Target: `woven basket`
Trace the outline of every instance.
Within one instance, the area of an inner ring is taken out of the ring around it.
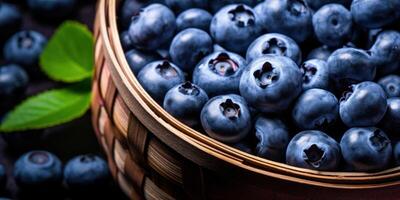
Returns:
[[[299,168],[257,157],[235,149],[212,139],[192,129],[176,120],[161,108],[142,88],[129,68],[119,41],[119,36],[117,28],[116,11],[120,0],[99,0],[94,30],[96,41],[95,51],[96,71],[93,87],[92,115],[94,127],[98,138],[107,155],[110,168],[113,176],[127,195],[133,199],[311,199],[360,199],[389,199],[400,196],[400,167],[374,173],[322,172]]]

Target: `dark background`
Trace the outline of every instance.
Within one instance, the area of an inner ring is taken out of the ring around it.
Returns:
[[[18,199],[21,193],[15,183],[12,177],[13,164],[18,157],[24,153],[31,150],[47,150],[55,154],[62,160],[64,164],[71,158],[77,155],[91,153],[101,155],[101,151],[91,125],[90,112],[83,117],[63,125],[41,130],[12,133],[0,133],[0,163],[5,165],[8,175],[7,187],[6,191],[0,193],[0,197],[4,197]],[[17,4],[24,15],[23,24],[20,30],[34,30],[39,32],[50,38],[56,29],[63,20],[53,21],[46,21],[30,14],[28,9],[24,3],[26,0],[8,0],[9,3]],[[92,30],[95,12],[96,0],[77,0],[78,4],[75,10],[67,19],[80,21],[88,26]],[[63,84],[54,82],[50,80],[42,74],[39,78],[34,78],[30,80],[29,86],[23,98],[25,98],[46,90],[63,86]],[[110,187],[100,199],[125,199],[125,197],[115,184],[111,183]],[[61,193],[55,199],[68,199],[65,194]],[[6,112],[13,107],[7,107],[2,113]],[[0,64],[5,64],[4,60],[0,59]],[[2,53],[2,43],[0,51]],[[14,105],[19,102],[13,102]]]

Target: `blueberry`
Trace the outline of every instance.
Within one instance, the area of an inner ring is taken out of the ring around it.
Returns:
[[[394,148],[394,159],[397,166],[399,166],[400,164],[400,142],[397,142]]]
[[[47,42],[47,40],[42,34],[35,31],[21,31],[14,34],[6,43],[4,47],[3,54],[4,52],[4,57],[7,61],[18,64],[25,67],[31,72],[33,66],[38,66],[39,57],[43,50]]]
[[[208,32],[212,18],[211,14],[205,10],[196,8],[192,8],[185,11],[180,14],[176,19],[177,31],[181,31],[187,28],[197,28]]]
[[[261,22],[259,19],[258,15],[254,13],[253,9],[243,4],[232,4],[224,7],[215,14],[211,22],[210,29],[211,35],[216,42],[229,51],[241,54],[241,53],[245,53],[247,49],[251,42],[261,34]]]
[[[82,191],[90,189],[100,189],[104,187],[108,184],[110,179],[110,175],[107,163],[103,159],[98,156],[92,155],[80,155],[71,159],[66,165],[64,171],[64,180],[70,190],[80,190]]]
[[[300,69],[302,73],[303,77],[303,82],[302,86],[303,90],[305,90],[313,88],[318,88],[328,90],[329,88],[329,71],[327,63],[325,61],[317,59],[313,59],[305,62],[300,66]]]
[[[286,110],[289,106],[302,91],[302,75],[299,68],[294,61],[284,56],[266,55],[266,56],[258,58],[251,62],[244,71],[240,81],[240,93],[247,101],[250,105],[262,112],[267,113],[278,113]]]
[[[14,176],[15,180],[20,188],[33,190],[38,189],[42,189],[55,186],[60,184],[62,180],[62,165],[60,160],[54,154],[44,151],[31,151],[23,155],[16,161],[14,171]]]
[[[343,96],[340,100],[340,106],[339,110],[340,116],[345,125],[349,127],[366,126],[373,126],[377,124],[383,117],[387,109],[387,100],[385,92],[379,85],[373,82],[367,82],[369,81],[350,86],[349,90],[343,94]]]
[[[310,7],[315,10],[317,10],[323,6],[327,4],[335,3],[336,4],[341,4],[347,7],[348,6],[350,1],[346,0],[306,0],[307,4],[308,2],[309,7]]]
[[[400,15],[400,1],[396,0],[353,0],[351,6],[351,11],[354,21],[358,24],[364,27],[369,28],[378,28],[389,24],[399,19]]]
[[[189,82],[185,82],[174,87],[169,90],[166,95],[164,100],[163,107],[165,110],[179,120],[191,127],[194,127],[198,125],[199,121],[200,112],[204,105],[209,99],[205,91],[199,87]]]
[[[136,49],[132,49],[128,51],[125,54],[126,59],[131,69],[135,75],[137,75],[143,67],[152,62],[158,60],[162,59],[161,58],[158,54],[144,51],[141,51]]]
[[[146,65],[139,73],[137,77],[138,81],[140,82],[142,86],[150,95],[155,100],[160,104],[162,104],[165,95],[168,91],[170,89],[176,85],[184,82],[185,78],[183,72],[175,65],[167,61],[155,61]]]
[[[187,10],[191,8],[203,8],[203,9],[207,8],[208,2],[208,0],[165,0],[165,4],[170,8],[176,13],[179,13],[185,10]]]
[[[245,4],[251,7],[255,6],[257,4],[258,0],[212,0],[208,3],[210,3],[211,11],[214,13],[218,12],[218,11],[226,5],[231,4],[241,4],[239,3]]]
[[[292,116],[293,120],[298,127],[303,130],[316,130],[314,129],[324,130],[328,128],[337,120],[339,113],[339,104],[337,98],[333,94],[328,91],[320,89],[311,89],[304,92],[297,100],[293,108],[292,112]]]
[[[318,59],[322,60],[327,61],[332,52],[332,50],[328,47],[325,45],[322,46],[317,48],[316,48],[310,51],[306,59],[309,60],[314,59]]]
[[[201,112],[201,123],[204,129],[209,136],[219,141],[227,143],[236,143],[245,137],[250,132],[251,128],[251,120],[250,113],[245,100],[241,96],[233,94],[223,95],[214,97],[209,100],[204,106]]]
[[[256,58],[266,55],[270,54],[275,55],[285,56],[290,58],[294,61],[299,65],[301,62],[301,51],[299,47],[296,42],[292,39],[284,35],[277,33],[269,33],[261,36],[251,43],[247,51],[246,56],[247,61],[250,62]]]
[[[49,19],[58,18],[63,18],[70,14],[73,10],[76,3],[76,1],[74,0],[59,0],[55,1],[51,0],[27,0],[27,3],[30,10],[35,14],[41,17]]]
[[[339,47],[343,45],[351,39],[353,31],[352,17],[350,11],[343,6],[339,4],[327,4],[322,7],[313,15],[312,20],[315,34],[319,41],[324,44],[331,47]]]
[[[169,51],[172,61],[184,71],[189,73],[192,72],[198,62],[204,57],[209,54],[213,52],[213,43],[211,38],[208,33],[202,30],[194,28],[189,28],[182,31],[175,36],[171,44]]]
[[[392,154],[392,150],[391,141],[383,131],[377,128],[373,127],[366,127],[364,128],[352,128],[345,132],[340,142],[340,145],[342,152],[343,157],[347,165],[354,171],[371,171],[380,170],[386,168],[390,161]]]
[[[193,73],[193,82],[200,87],[205,90],[210,97],[223,94],[235,93],[239,93],[239,86],[240,78],[244,69],[246,66],[246,62],[244,58],[237,54],[225,51],[220,51],[212,53],[199,62],[195,69]]]
[[[129,28],[129,34],[132,41],[135,47],[148,50],[156,50],[158,49],[167,43],[173,38],[176,28],[175,16],[173,12],[167,7],[161,4],[152,4],[142,9],[137,15],[132,17],[132,21]]]
[[[287,164],[299,167],[318,170],[325,171],[330,171],[337,170],[340,163],[341,157],[340,147],[338,143],[332,138],[323,132],[314,130],[309,130],[298,133],[294,136],[290,142],[287,148],[286,155],[286,162]]]
[[[8,98],[12,99],[22,95],[26,88],[28,84],[29,80],[29,78],[27,74],[24,69],[17,65],[3,65],[5,66],[0,66],[0,99],[4,100],[4,99]]]
[[[392,132],[395,134],[397,134],[398,130],[400,130],[400,98],[398,97],[394,97],[396,98],[389,98],[387,101],[388,107],[383,119],[381,120],[382,128],[384,128],[385,131],[389,131],[388,133]]]
[[[400,97],[400,76],[396,75],[392,74],[394,75],[388,75],[380,79],[378,82],[385,91],[388,97]]]
[[[328,62],[329,74],[330,78],[335,84],[338,89],[342,89],[347,87],[352,84],[364,81],[369,81],[375,78],[376,71],[376,67],[372,62],[371,56],[365,51],[360,49],[352,48],[342,48],[333,52],[328,59],[327,64]]]
[[[370,50],[372,57],[375,61],[377,66],[377,72],[384,75],[395,72],[399,69],[400,63],[400,32],[391,30],[387,30],[379,33],[377,37],[376,41]]]
[[[312,10],[308,6],[304,0],[268,0],[270,1],[265,1],[259,4],[255,7],[255,11],[260,17],[264,27],[268,32],[274,32],[283,34],[293,38],[296,42],[300,43],[306,40],[312,33]]]
[[[134,48],[133,42],[132,41],[129,35],[128,31],[125,31],[120,34],[121,46],[122,46],[124,51],[130,50],[130,49]]]
[[[124,30],[128,28],[129,28],[129,26],[133,17],[137,15],[138,15],[142,8],[154,3],[160,3],[165,1],[163,0],[124,0],[120,7],[119,12],[119,19],[120,24]]]
[[[22,22],[22,15],[19,9],[15,6],[11,4],[1,2],[0,5],[0,30],[2,30],[0,33],[0,37],[1,41],[3,41],[7,39],[7,38],[18,30]]]
[[[285,160],[285,152],[290,139],[289,132],[287,127],[280,119],[276,118],[269,118],[261,116],[256,119],[255,125],[255,134],[257,138],[256,155],[265,158],[276,161],[280,161],[280,162]]]

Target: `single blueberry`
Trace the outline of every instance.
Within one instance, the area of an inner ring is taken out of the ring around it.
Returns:
[[[373,171],[385,169],[388,165],[391,159],[392,154],[392,150],[391,141],[383,131],[377,128],[373,127],[367,127],[363,128],[352,128],[345,132],[340,142],[341,149],[344,160],[351,170],[356,171]]]
[[[122,27],[123,30],[128,29],[133,17],[139,14],[139,13],[142,9],[142,8],[154,3],[164,3],[164,0],[125,0],[120,4],[119,13],[119,22]]]
[[[327,61],[332,52],[333,52],[332,49],[331,49],[325,45],[322,46],[317,48],[316,48],[310,51],[308,55],[307,56],[306,60],[317,59],[318,59],[322,60]]]
[[[192,72],[198,62],[213,51],[213,43],[212,39],[208,34],[208,33],[202,30],[194,28],[189,28],[182,31],[175,36],[172,42],[169,50],[169,54],[171,57],[173,63],[174,63],[184,71],[188,73]]]
[[[309,130],[298,133],[294,136],[290,142],[287,148],[286,155],[286,162],[287,164],[299,167],[318,170],[323,171],[330,171],[337,170],[339,166],[341,158],[340,146],[335,140],[323,132],[314,130]]]
[[[213,47],[213,52],[222,51],[226,51],[226,49],[225,49],[219,45],[218,44],[214,44]]]
[[[219,11],[215,14],[211,22],[210,29],[210,33],[214,40],[220,45],[229,51],[241,54],[246,52],[247,49],[251,42],[258,37],[261,33],[261,22],[257,14],[249,6],[242,4],[232,4],[224,7]]]
[[[161,4],[152,4],[142,9],[137,15],[132,17],[132,20],[128,31],[131,39],[135,47],[142,49],[149,50],[156,50],[158,49],[170,41],[173,37],[175,33],[176,27],[175,16],[173,12],[167,7]]]
[[[50,0],[27,0],[27,3],[30,10],[35,14],[43,18],[51,19],[58,18],[63,18],[69,15],[74,9],[75,3],[76,5],[76,0],[60,0],[54,1]]]
[[[33,67],[38,65],[39,58],[47,42],[47,40],[42,34],[35,31],[21,31],[14,34],[6,43],[4,47],[3,54],[4,52],[4,57],[8,62],[15,63],[27,68],[30,73]]]
[[[135,49],[131,49],[125,53],[125,56],[130,68],[135,75],[137,75],[143,68],[145,66],[148,64],[157,60],[159,60],[162,58],[157,54],[139,50]]]
[[[292,112],[292,116],[293,120],[298,127],[303,130],[324,130],[328,128],[333,125],[336,121],[339,115],[339,104],[337,98],[333,94],[328,91],[320,89],[309,89],[302,94],[297,100],[294,105]]]
[[[172,10],[176,13],[180,13],[191,8],[201,8],[203,9],[207,8],[208,4],[208,0],[165,0],[165,4]]]
[[[301,71],[303,76],[303,82],[302,86],[303,90],[307,90],[313,88],[318,88],[328,90],[329,88],[329,71],[327,63],[325,61],[317,59],[311,59],[313,60],[308,60],[301,65],[300,68]]]
[[[275,55],[285,56],[290,58],[299,65],[301,64],[301,51],[299,47],[296,42],[292,39],[284,35],[277,33],[269,33],[261,36],[252,42],[248,48],[246,55],[247,62],[251,63],[250,62],[256,58],[266,55],[270,54]]]
[[[384,75],[395,72],[399,69],[400,63],[400,32],[392,30],[386,30],[379,33],[374,44],[370,49],[371,55],[375,62],[377,66],[377,71],[379,75]]]
[[[258,156],[272,160],[281,162],[285,160],[285,152],[290,139],[288,127],[278,118],[268,118],[263,116],[259,116],[255,123],[255,135],[257,139],[256,154]]]
[[[400,130],[400,99],[399,97],[395,97],[393,98],[389,98],[387,101],[388,107],[383,119],[381,121],[381,125],[383,129],[389,133],[397,134],[398,130]]]
[[[247,136],[250,131],[252,126],[251,121],[250,113],[245,100],[241,96],[233,94],[228,94],[214,97],[209,100],[204,106],[201,112],[201,123],[204,129],[209,136],[219,141],[227,143],[237,143],[242,139]]]
[[[183,73],[178,67],[171,63],[167,61],[155,61],[146,65],[139,73],[137,77],[138,81],[140,82],[142,86],[150,96],[160,104],[162,104],[165,95],[168,91],[170,89],[176,85],[184,82],[185,78]]]
[[[313,15],[312,19],[314,31],[317,38],[320,42],[330,47],[340,47],[342,46],[351,39],[353,32],[353,28],[352,17],[350,11],[343,6],[339,4],[327,4],[322,7]]]
[[[27,74],[24,69],[17,65],[3,65],[5,66],[0,66],[0,99],[4,100],[7,98],[12,99],[22,95],[26,88],[28,84],[29,80],[29,78]]]
[[[310,7],[314,10],[317,10],[323,6],[327,4],[335,3],[336,4],[342,4],[344,6],[348,7],[350,5],[351,1],[345,0],[306,0],[306,1]]]
[[[353,0],[351,6],[351,12],[354,20],[357,24],[361,25],[366,28],[379,28],[383,26],[387,25],[399,19],[400,15],[400,1],[396,0]]]
[[[267,55],[266,56],[258,58],[251,62],[244,71],[240,81],[240,94],[246,99],[249,104],[261,112],[268,113],[279,113],[287,109],[290,105],[302,91],[302,75],[300,70],[294,61],[289,58],[283,56]]]
[[[269,32],[281,33],[292,38],[297,42],[300,43],[306,40],[312,33],[312,11],[304,0],[271,0],[267,1],[264,1],[256,6],[254,9],[259,16],[262,22],[264,28]]]
[[[208,32],[212,18],[211,14],[205,10],[196,8],[192,8],[185,11],[180,14],[176,19],[177,31],[181,31],[187,28],[197,28]]]
[[[225,51],[220,51],[212,53],[199,62],[194,70],[193,75],[193,82],[201,88],[205,90],[210,97],[218,95],[233,93],[239,93],[239,86],[240,78],[244,69],[246,66],[246,62],[244,58],[237,54]]]
[[[229,4],[241,4],[239,3],[245,4],[251,7],[253,7],[257,4],[259,0],[212,0],[208,3],[210,3],[210,8],[213,13],[217,13],[220,9]]]
[[[376,70],[376,66],[373,64],[371,56],[365,51],[360,49],[352,48],[342,48],[333,52],[328,59],[329,77],[335,84],[337,89],[342,90],[352,84],[364,81],[370,81],[375,78]]]
[[[340,106],[339,110],[340,116],[345,125],[349,127],[366,126],[373,126],[380,122],[384,115],[387,109],[387,100],[385,92],[380,85],[376,84],[377,83],[366,81],[349,87],[348,91],[345,92],[340,100]]]
[[[22,15],[19,9],[15,6],[11,4],[1,2],[0,5],[0,30],[2,30],[0,33],[0,40],[2,41],[6,40],[10,36],[18,30],[22,22]]]
[[[60,184],[62,180],[62,165],[60,160],[53,154],[49,152],[43,151],[31,151],[23,155],[16,161],[14,169],[14,177],[16,182],[20,188],[33,190],[36,189],[42,189],[56,186]]]
[[[400,76],[392,74],[381,78],[378,82],[385,91],[388,97],[400,97]]]
[[[80,155],[71,159],[66,165],[64,171],[64,180],[69,189],[82,191],[87,190],[99,189],[103,188],[108,184],[110,179],[110,175],[107,163],[101,157],[93,155]]]
[[[174,87],[169,90],[166,94],[164,99],[163,108],[169,113],[179,120],[191,127],[194,127],[198,125],[200,120],[199,119],[200,113],[205,103],[209,100],[208,96],[205,91],[196,85],[189,82],[185,82]]]

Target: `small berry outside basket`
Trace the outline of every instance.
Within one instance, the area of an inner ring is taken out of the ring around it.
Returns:
[[[299,168],[257,157],[238,150],[210,138],[192,129],[175,119],[160,107],[142,88],[131,71],[126,60],[120,43],[117,27],[117,10],[120,0],[99,0],[94,30],[96,42],[95,50],[96,72],[95,78],[93,83],[92,120],[99,141],[106,153],[112,174],[124,192],[132,199],[311,199],[392,199],[400,195],[400,167],[374,173],[323,172]]]

